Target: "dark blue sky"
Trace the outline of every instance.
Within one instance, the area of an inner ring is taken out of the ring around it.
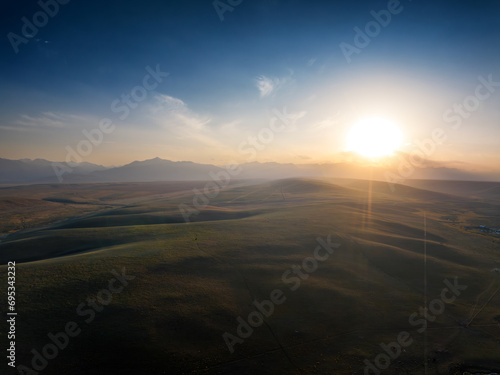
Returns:
[[[287,106],[299,115],[298,130],[326,121],[340,111],[351,121],[358,116],[352,108],[371,108],[370,94],[385,116],[390,116],[389,102],[401,99],[401,93],[412,92],[416,94],[404,103],[395,103],[394,117],[410,137],[422,136],[440,120],[438,114],[475,90],[478,76],[492,74],[500,80],[500,1],[401,1],[402,12],[393,16],[391,21],[349,64],[338,45],[343,42],[353,44],[355,26],[362,28],[373,19],[369,12],[387,9],[388,1],[278,1],[244,0],[221,21],[211,1],[121,1],[71,0],[26,44],[20,44],[17,55],[6,35],[11,32],[21,35],[22,17],[32,18],[40,8],[36,1],[20,0],[2,3],[0,67],[1,158],[40,157],[63,160],[66,146],[79,142],[82,128],[89,129],[103,117],[116,118],[109,104],[142,81],[146,67],[158,65],[170,74],[107,140],[110,144],[89,155],[89,161],[118,163],[158,155],[161,144],[151,143],[160,132],[165,145],[160,156],[210,162],[208,155],[224,148],[219,161],[230,156],[247,133],[265,126],[272,108]],[[473,123],[500,137],[494,125],[498,123],[498,96],[484,105]],[[171,130],[184,126],[169,112],[153,119],[151,110],[163,96],[170,104],[177,99],[187,125],[183,131]],[[418,130],[401,108],[411,104],[426,120]],[[316,161],[323,157],[311,154],[312,144],[300,151]],[[126,154],[115,144],[136,145],[133,152]],[[456,135],[455,143],[471,139],[468,132]],[[276,153],[265,154],[264,159],[273,159],[285,145],[276,145]],[[344,130],[338,128],[330,133],[337,139]],[[340,152],[340,144],[332,139],[332,149]],[[259,79],[271,91],[259,90]],[[334,108],[328,114],[328,94]],[[191,147],[200,154],[183,151]],[[139,150],[155,150],[153,155]],[[304,139],[313,135],[297,134]],[[286,140],[293,142],[293,136],[287,135]]]

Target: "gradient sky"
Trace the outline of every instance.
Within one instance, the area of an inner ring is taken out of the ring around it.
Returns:
[[[448,140],[428,157],[451,165],[498,170],[500,163],[500,86],[488,98],[480,100],[477,108],[455,130],[442,114],[474,93],[481,77],[500,82],[500,1],[401,1],[399,13],[348,63],[339,45],[345,43],[354,44],[355,26],[363,29],[373,18],[370,12],[388,9],[388,1],[316,1],[244,0],[221,20],[211,1],[122,1],[72,0],[60,8],[57,14],[15,53],[7,34],[11,32],[22,36],[22,16],[31,20],[40,7],[35,0],[2,2],[0,78],[0,157],[12,159],[31,158],[64,161],[67,146],[74,148],[84,138],[82,131],[96,129],[103,118],[112,119],[115,129],[83,159],[97,164],[116,165],[156,157],[223,165],[230,161],[328,162],[342,160],[346,133],[357,120],[369,116],[383,117],[399,125],[406,139],[402,152],[410,152],[413,142],[430,137],[434,128],[445,128]],[[112,103],[142,83],[148,66],[170,74],[123,119],[111,109]],[[238,150],[245,141],[267,127],[277,111],[283,112],[285,107],[291,122],[251,160]]]

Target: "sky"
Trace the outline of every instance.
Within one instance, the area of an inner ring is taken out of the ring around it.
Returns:
[[[474,170],[500,171],[500,1],[426,1],[422,0],[358,1],[270,0],[138,1],[20,0],[2,3],[0,61],[0,157],[9,159],[36,158],[59,161],[67,159],[114,166],[156,157],[222,165],[231,162],[329,163],[342,161],[350,155],[345,141],[351,127],[365,118],[381,118],[399,126],[404,140],[397,152],[409,155],[419,144],[429,145],[424,157],[444,164]],[[439,133],[441,142],[430,145],[434,135]]]

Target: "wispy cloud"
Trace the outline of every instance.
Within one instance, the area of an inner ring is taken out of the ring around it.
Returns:
[[[310,58],[307,62],[307,66],[309,66],[309,67],[313,65],[314,65],[317,60],[317,58]]]
[[[256,80],[256,85],[260,93],[260,98],[265,97],[271,95],[275,90],[279,84],[279,79],[275,78],[271,78],[264,76],[259,76]]]
[[[316,123],[311,126],[311,130],[316,131],[318,131],[332,128],[333,127],[341,125],[342,121],[340,112],[337,112],[334,117],[328,117]]]
[[[37,116],[21,115],[19,120],[15,121],[14,124],[22,127],[35,128],[62,128],[76,121],[83,120],[83,118],[79,116],[75,115],[59,113],[49,112],[44,112]]]
[[[22,114],[18,116],[18,119],[0,126],[1,130],[25,132],[29,131],[54,130],[79,126],[95,123],[96,120],[89,117],[63,113],[49,112],[43,112],[38,115],[32,115]]]
[[[157,113],[161,111],[166,112],[180,112],[184,111],[188,109],[186,104],[181,99],[166,95],[161,94],[154,96],[154,102],[151,106],[150,109],[152,113]]]
[[[291,133],[298,131],[301,126],[298,122],[307,115],[307,111],[299,111],[301,112],[286,113],[286,118],[289,123],[288,123],[286,132]]]
[[[308,114],[307,113],[306,111],[302,111],[298,112],[291,113],[288,115],[288,119],[289,119],[293,122],[295,122],[304,117]]]
[[[160,121],[163,126],[168,128],[179,127],[187,128],[199,131],[203,130],[206,125],[211,122],[211,117],[200,115],[191,110],[185,102],[178,98],[166,95],[160,94],[155,96],[153,101],[148,108],[150,117],[156,122]]]
[[[281,77],[270,77],[263,75],[258,76],[255,81],[255,85],[259,91],[261,98],[267,97],[275,94],[279,90],[290,84],[296,82],[293,78],[295,72],[291,69],[288,69],[288,75]]]
[[[312,158],[310,156],[304,155],[296,155],[297,157],[303,160],[311,160]]]
[[[28,130],[26,127],[12,126],[0,126],[0,130],[13,131],[17,131],[24,132]]]
[[[217,137],[213,133],[212,129],[207,125],[212,122],[212,118],[207,115],[201,115],[190,109],[186,103],[180,99],[167,95],[159,94],[154,97],[154,101],[149,105],[149,118],[157,125],[166,130],[178,140],[188,141],[189,143],[193,142],[207,146],[218,146]]]
[[[204,130],[206,126],[213,120],[207,117],[199,117],[198,115],[190,114],[178,113],[174,115],[184,129],[186,127],[193,130],[200,131]]]

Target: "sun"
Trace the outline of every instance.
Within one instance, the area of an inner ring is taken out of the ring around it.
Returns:
[[[356,123],[350,130],[346,139],[346,150],[354,152],[366,157],[375,158],[392,155],[401,145],[403,137],[401,131],[397,125],[383,118],[366,118]]]

